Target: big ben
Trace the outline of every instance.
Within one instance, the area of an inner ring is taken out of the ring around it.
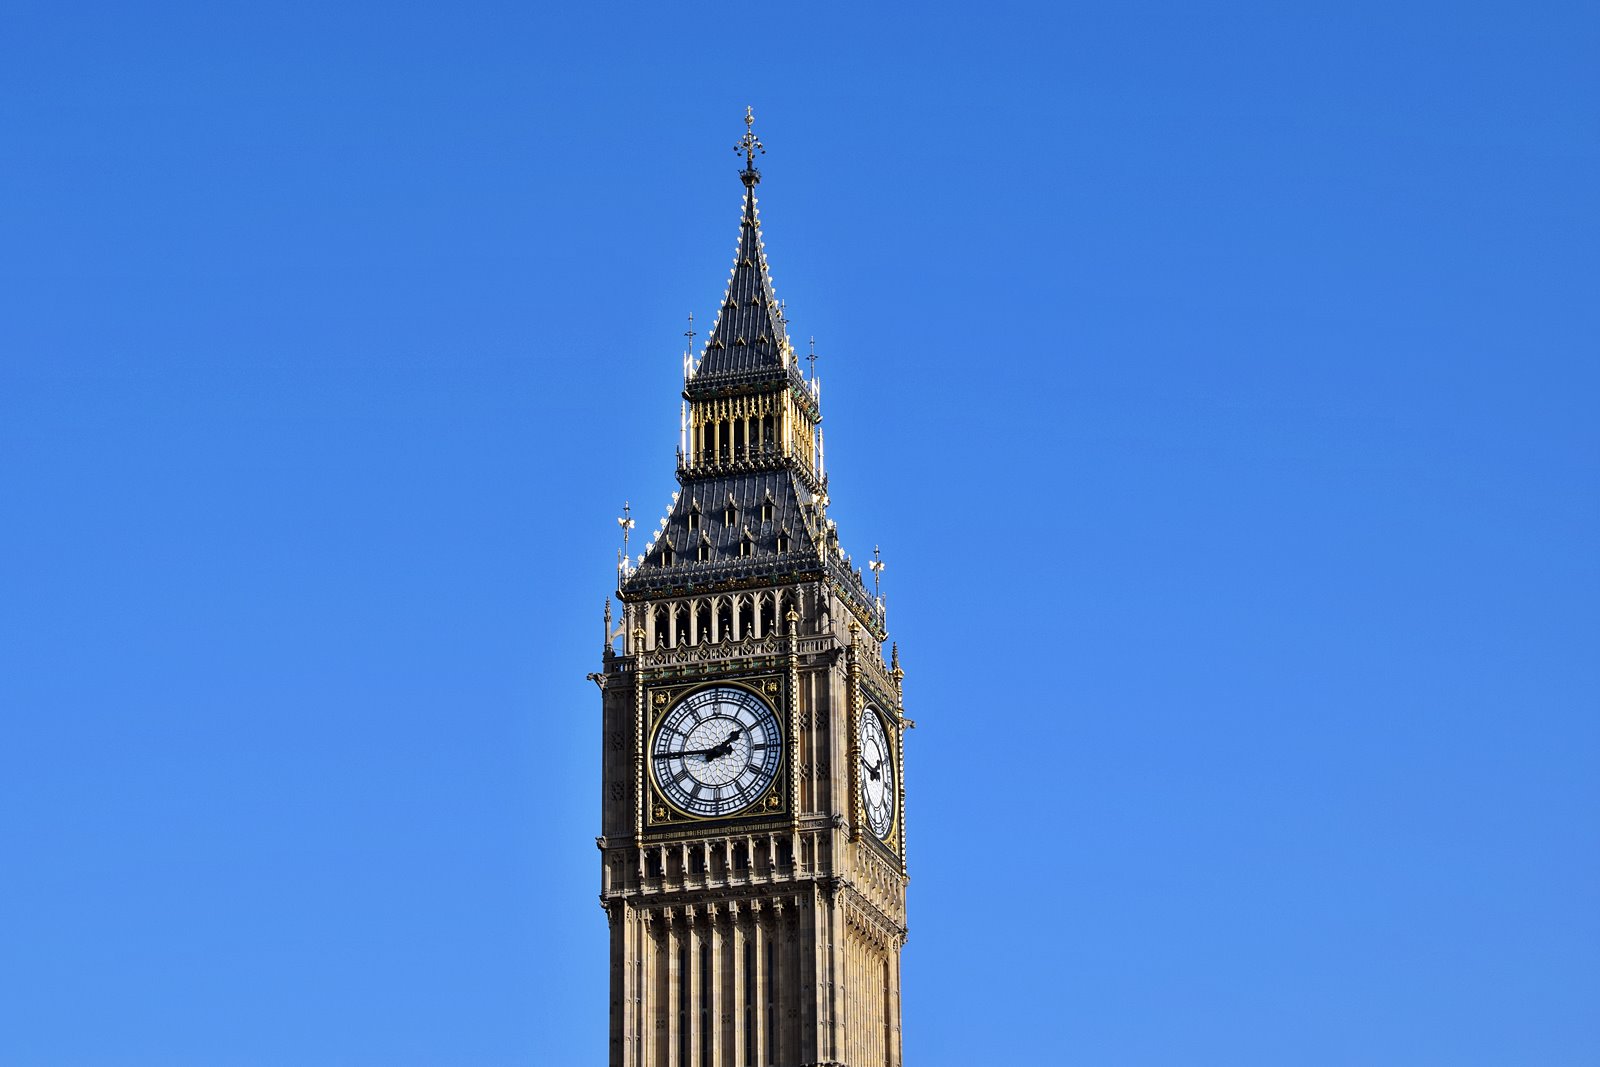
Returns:
[[[601,903],[610,924],[610,1064],[619,1067],[896,1067],[901,1063],[900,956],[906,937],[906,811],[903,674],[888,637],[883,602],[844,549],[829,509],[817,376],[802,371],[770,278],[757,209],[759,141],[746,114],[738,248],[720,310],[701,352],[686,359],[676,491],[659,528],[636,537],[618,572],[619,618],[608,607],[602,669],[593,676],[602,690]]]

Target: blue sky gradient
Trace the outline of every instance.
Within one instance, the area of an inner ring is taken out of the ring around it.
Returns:
[[[768,148],[760,192],[767,249],[798,345],[816,336],[835,518],[858,560],[882,545],[890,624],[907,668],[911,942],[904,953],[907,1062],[1118,1065],[1580,1065],[1600,1060],[1600,435],[1595,415],[1600,373],[1600,14],[1592,4],[709,6],[40,4],[21,0],[0,15],[0,1063],[181,1065],[602,1063],[606,924],[598,907],[599,699],[592,685],[624,498],[650,527],[670,496],[684,317],[710,323],[731,261],[741,193],[732,146],[749,103]]]

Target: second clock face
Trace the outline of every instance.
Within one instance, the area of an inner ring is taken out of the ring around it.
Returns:
[[[863,805],[868,826],[880,838],[886,838],[892,826],[897,793],[892,753],[878,713],[874,708],[868,707],[862,715],[860,726],[860,769]]]
[[[665,798],[686,813],[704,818],[733,815],[757,802],[776,778],[781,762],[782,742],[777,716],[769,705],[749,691],[727,685],[698,690],[671,707],[655,731],[650,750],[650,773]]]

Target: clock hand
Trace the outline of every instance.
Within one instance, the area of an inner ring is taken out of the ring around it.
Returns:
[[[710,759],[723,757],[732,753],[732,742],[740,736],[743,731],[739,728],[734,728],[729,734],[726,740],[713,748],[706,750],[705,758]]]
[[[704,759],[718,758],[732,753],[732,742],[740,737],[742,733],[741,727],[731,730],[726,740],[709,748],[657,754],[655,758],[659,760],[676,757],[683,758],[691,756],[698,756]]]

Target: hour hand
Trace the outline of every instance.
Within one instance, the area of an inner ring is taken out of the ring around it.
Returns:
[[[707,751],[708,756],[719,757],[731,754],[733,750],[732,742],[740,737],[742,732],[739,727],[731,730],[726,740],[720,744]]]

